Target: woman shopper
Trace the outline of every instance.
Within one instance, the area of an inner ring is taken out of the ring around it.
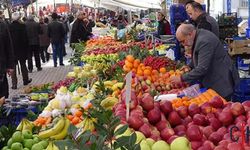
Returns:
[[[29,84],[32,80],[33,79],[29,79],[27,65],[26,67],[26,62],[28,54],[28,41],[26,29],[25,24],[21,23],[20,20],[20,13],[18,12],[14,12],[12,15],[13,22],[10,25],[10,31],[11,37],[13,44],[14,54],[15,58],[15,62],[14,71],[11,77],[12,79],[12,89],[17,89],[17,84],[18,80],[17,79],[16,66],[18,66],[18,62],[19,62],[23,79],[23,85],[25,85]]]
[[[43,33],[40,35],[39,35],[40,51],[42,61],[44,64],[47,60],[48,63],[50,56],[50,55],[47,51],[48,48],[50,43],[50,40],[48,36],[48,23],[49,21],[47,17],[46,18],[42,19],[44,18],[40,18],[40,26]]]

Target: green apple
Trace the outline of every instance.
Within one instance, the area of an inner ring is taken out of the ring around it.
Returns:
[[[38,137],[38,134],[33,134],[33,138]]]
[[[116,138],[119,138],[123,136],[127,136],[131,135],[132,132],[130,128],[128,127],[126,131],[125,132],[121,134],[116,136]],[[124,125],[121,124],[117,126],[115,130],[115,132],[120,128],[124,126]]]
[[[40,141],[41,140],[37,137],[35,137],[33,138],[34,142],[35,143],[39,143]]]
[[[148,144],[146,140],[142,140],[140,144],[141,150],[151,150],[151,148]]]
[[[149,146],[152,147],[155,142],[152,138],[147,138],[146,140]]]
[[[22,144],[18,142],[16,142],[11,145],[11,150],[22,150],[23,148]]]
[[[13,142],[12,138],[10,138],[7,143],[8,148],[11,148],[11,146]]]
[[[170,147],[165,141],[161,140],[156,142],[155,142],[152,147],[152,150],[170,150]],[[183,149],[178,149],[181,150]]]
[[[7,150],[8,148],[8,146],[6,146],[1,149],[3,150]]]
[[[179,137],[177,138],[172,142],[170,146],[171,148],[171,150],[181,150],[179,149],[184,150],[191,150],[191,145],[187,138],[183,137]]]
[[[21,142],[19,143],[23,142],[23,136],[21,131],[17,131],[12,135],[12,139],[13,143],[17,142]]]
[[[25,148],[22,150],[31,150],[29,148]]]
[[[135,131],[136,137],[136,144],[142,141],[143,140],[147,139],[146,138],[143,133],[139,132],[140,131]]]
[[[33,139],[25,139],[23,143],[24,143],[24,147],[30,149],[32,148],[32,146],[34,143]]]
[[[43,145],[42,145],[38,143],[36,144],[34,144],[31,149],[32,150],[43,150]]]
[[[46,149],[49,143],[47,140],[42,140],[44,141],[41,141],[38,143],[42,145],[44,149]]]
[[[22,132],[24,139],[32,139],[33,137],[32,132],[29,130],[26,130],[22,131]]]

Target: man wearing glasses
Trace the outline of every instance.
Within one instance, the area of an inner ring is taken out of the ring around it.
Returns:
[[[175,76],[170,79],[171,83],[175,84],[179,84],[181,82],[186,82],[190,83],[199,82],[206,88],[210,88],[214,90],[227,100],[231,100],[231,97],[234,91],[235,86],[239,80],[239,76],[237,71],[231,59],[227,53],[224,49],[222,44],[218,38],[214,34],[209,31],[202,29],[197,29],[191,24],[181,24],[177,30],[176,35],[177,39],[183,46],[191,48],[191,62],[189,66],[192,70],[189,72],[181,76]]]

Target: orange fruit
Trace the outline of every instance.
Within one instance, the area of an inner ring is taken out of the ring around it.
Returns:
[[[73,115],[67,115],[67,117],[70,121],[75,117]]]
[[[139,69],[137,71],[137,75],[142,76],[143,76],[143,71]]]
[[[160,67],[160,73],[164,73],[163,74],[167,72],[166,68],[162,67],[161,69]]]
[[[133,65],[135,68],[139,67],[140,63],[139,63],[135,61],[134,60]]]
[[[158,71],[154,69],[153,71],[152,69],[152,74],[154,75],[158,75],[160,73]]]
[[[123,67],[123,69],[125,72],[129,72],[130,71],[130,67],[129,69],[125,64]]]
[[[134,61],[134,57],[131,55],[127,55],[126,57],[126,61],[127,60],[132,63]]]
[[[125,64],[128,68],[132,69],[130,68],[133,68],[133,63],[132,63],[127,60],[125,60]]]
[[[80,119],[79,117],[74,117],[71,122],[71,123],[75,125],[79,123]]]
[[[83,113],[79,110],[75,112],[75,116],[80,117],[81,117]]]
[[[175,71],[174,70],[170,70],[169,73],[171,75],[175,74]]]
[[[134,63],[137,63],[139,66],[140,62],[140,59],[136,59],[135,58]]]
[[[149,76],[151,75],[151,71],[149,69],[145,69],[144,71],[144,75]]]

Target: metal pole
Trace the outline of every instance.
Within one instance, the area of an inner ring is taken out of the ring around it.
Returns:
[[[55,0],[54,1],[54,11],[56,11],[56,7]]]

